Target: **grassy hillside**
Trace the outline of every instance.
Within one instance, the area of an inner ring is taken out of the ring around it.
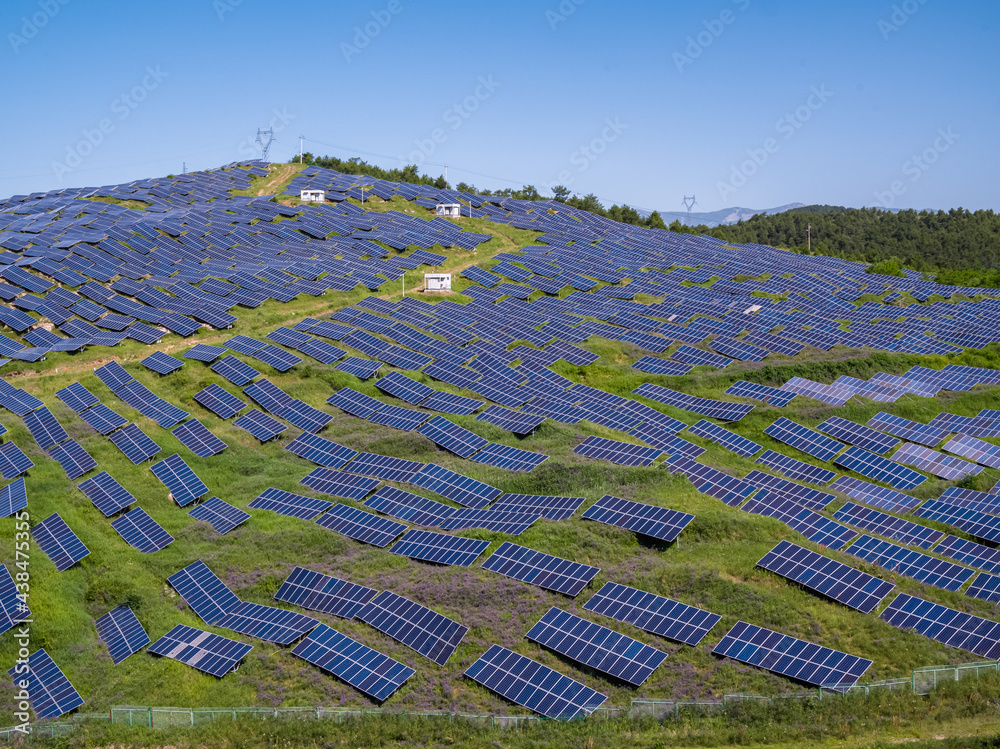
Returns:
[[[137,422],[163,449],[161,458],[178,451],[218,497],[242,508],[268,486],[313,495],[297,482],[314,467],[282,449],[298,430],[264,446],[196,404],[191,396],[212,382],[236,390],[200,362],[188,361],[179,372],[161,378],[137,364],[151,349],[129,341],[113,353],[138,380],[169,401],[191,412],[229,445],[227,452],[205,460],[195,457],[170,435],[117,399],[91,372],[109,353],[99,348],[34,364],[13,364],[9,381],[42,398],[73,437],[139,499],[139,504],[175,537],[175,543],[151,556],[129,548],[54,462],[41,453],[18,418],[0,415],[12,438],[36,463],[27,480],[32,522],[58,511],[92,552],[82,563],[61,574],[34,545],[31,560],[32,649],[45,647],[96,712],[114,704],[202,706],[370,705],[357,691],[274,646],[244,637],[255,648],[237,673],[218,680],[179,663],[141,653],[114,667],[91,621],[117,604],[131,605],[154,640],[180,622],[232,637],[232,632],[205,626],[165,582],[170,574],[200,558],[243,599],[267,604],[294,565],[299,565],[407,596],[469,626],[471,630],[447,666],[439,667],[364,624],[315,615],[350,636],[416,669],[417,673],[386,705],[392,709],[521,712],[461,675],[494,642],[524,653],[608,695],[610,704],[626,705],[631,698],[696,699],[736,692],[771,694],[802,690],[784,678],[717,658],[709,652],[726,630],[741,619],[875,660],[869,679],[905,676],[915,667],[978,659],[830,602],[754,566],[782,538],[818,549],[779,522],[730,509],[659,467],[626,469],[576,456],[572,449],[588,435],[632,439],[589,422],[569,427],[548,420],[525,440],[468,416],[453,420],[490,440],[548,454],[551,459],[528,475],[482,466],[441,451],[424,437],[362,422],[326,404],[326,397],[346,385],[396,405],[404,405],[354,377],[308,360],[285,374],[265,373],[279,388],[335,416],[322,435],[355,449],[440,464],[510,492],[583,496],[588,506],[606,493],[696,514],[677,546],[649,543],[619,529],[574,518],[564,522],[541,521],[515,540],[522,545],[602,568],[595,582],[573,601],[480,569],[429,566],[348,540],[311,523],[252,509],[250,521],[223,538],[176,506],[146,465],[132,466],[109,441],[95,433],[53,396],[55,391],[78,379],[114,410]],[[615,683],[522,639],[525,632],[553,605],[582,615],[585,601],[606,581],[619,582],[715,611],[724,619],[697,648],[675,644],[622,624],[590,617],[669,653],[669,662],[638,690]],[[720,374],[700,368],[685,378],[642,375],[629,367],[643,353],[628,344],[595,338],[582,345],[602,358],[584,369],[561,362],[552,368],[573,380],[624,395],[646,381],[713,398],[738,378],[777,383],[797,374],[823,379],[840,373],[901,372],[916,363],[940,368],[942,357],[814,351],[794,359],[770,356],[768,365],[736,364]],[[839,410],[800,397],[783,410],[760,406],[733,430],[770,448],[812,460],[762,434],[763,428],[781,414],[813,426],[834,413],[863,422],[881,410],[924,421],[942,410],[964,415],[1000,406],[1000,386],[931,399],[907,398],[890,405],[858,400]],[[237,331],[258,337],[283,324],[330,313],[360,300],[363,293],[333,293],[237,312]],[[446,270],[454,271],[532,242],[534,233],[474,220],[473,229],[495,235],[478,253],[448,251]],[[928,587],[858,562],[844,553],[824,552],[896,583],[899,589],[995,620],[996,606]],[[702,461],[743,476],[753,464],[691,436],[709,449]],[[178,356],[195,343],[220,343],[233,333],[205,330],[185,341],[171,336],[161,349]],[[946,360],[982,366],[1000,366],[1000,352],[993,348]],[[0,680],[0,710],[13,711],[14,691],[7,680]],[[480,530],[460,534],[491,541],[486,556],[509,537]],[[9,637],[0,639],[0,663],[14,662],[17,648]],[[936,497],[947,484],[932,478],[914,493]],[[653,407],[691,424],[699,417],[650,402]],[[423,208],[371,203],[368,210],[403,208],[431,217]],[[0,538],[14,538],[14,520],[0,520]],[[12,544],[0,544],[0,562],[13,562]],[[410,272],[406,289],[417,288],[422,274]],[[462,301],[463,280],[456,278],[454,299]],[[437,389],[463,391],[435,382]]]

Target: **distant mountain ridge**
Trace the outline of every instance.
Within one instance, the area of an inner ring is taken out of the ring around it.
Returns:
[[[762,214],[771,215],[805,207],[803,203],[793,203],[770,209],[752,209],[741,207],[732,207],[710,212],[692,212],[689,220],[687,211],[660,211],[661,216],[667,225],[676,220],[682,224],[692,226],[705,225],[711,228],[721,225],[727,225],[750,219],[753,215]],[[644,217],[650,214],[639,211]]]

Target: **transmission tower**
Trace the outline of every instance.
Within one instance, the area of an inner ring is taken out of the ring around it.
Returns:
[[[682,203],[687,209],[687,224],[691,226],[692,218],[692,210],[695,205],[697,205],[695,196],[684,196]]]
[[[260,161],[267,161],[270,147],[275,141],[273,127],[266,130],[262,130],[258,128],[256,140],[261,149]],[[267,136],[268,140],[264,141],[264,136]]]

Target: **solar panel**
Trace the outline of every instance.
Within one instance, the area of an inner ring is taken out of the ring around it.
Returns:
[[[404,431],[412,431],[429,419],[430,415],[416,410],[387,405],[377,412],[370,415],[366,420],[372,423],[386,426]]]
[[[329,397],[327,402],[354,416],[364,419],[376,412],[384,408],[386,404],[377,399],[354,390],[346,386]]]
[[[808,684],[842,690],[852,687],[872,665],[872,661],[821,646],[740,621],[733,627],[713,649],[713,653],[768,670]]]
[[[49,450],[49,456],[60,463],[66,474],[68,479],[73,480],[83,475],[98,466],[97,461],[91,456],[72,438]]]
[[[143,553],[153,553],[162,549],[174,541],[173,537],[168,533],[144,510],[140,507],[136,507],[112,522],[110,526],[129,544]]]
[[[214,382],[194,395],[194,400],[216,415],[225,420],[237,414],[246,407],[246,403],[217,384]]]
[[[742,511],[776,518],[811,541],[835,550],[839,550],[858,537],[858,533],[838,523],[777,494],[773,494],[763,489],[741,508]]]
[[[801,584],[806,587],[843,604],[867,614],[873,611],[895,586],[858,570],[787,541],[781,541],[756,564],[762,568]]]
[[[818,430],[849,444],[856,445],[875,454],[886,455],[891,452],[900,444],[899,440],[888,436],[870,427],[839,417],[834,416],[829,418],[818,426]]]
[[[208,488],[179,455],[176,453],[157,463],[153,464],[150,468],[153,473],[169,490],[174,500],[179,506],[183,507],[198,499],[208,493]]]
[[[112,361],[94,370],[94,374],[113,392],[117,392],[121,387],[134,379],[122,366],[118,361]]]
[[[528,435],[544,422],[544,416],[528,414],[511,410],[498,405],[492,405],[476,417],[478,421],[485,421],[496,425],[517,435]]]
[[[417,404],[431,396],[436,392],[434,389],[399,372],[393,372],[388,375],[377,380],[375,384],[381,390],[410,404]]]
[[[497,443],[488,443],[484,448],[470,457],[473,462],[479,463],[513,471],[530,472],[547,460],[549,456]]]
[[[651,356],[647,356],[633,363],[632,368],[645,373],[673,376],[683,376],[690,372],[694,365],[665,359],[661,359]],[[670,339],[662,339],[668,343]]]
[[[424,408],[454,415],[470,415],[484,405],[483,401],[442,391],[436,391],[434,395],[418,404]]]
[[[218,635],[184,625],[178,625],[150,646],[148,652],[180,661],[198,670],[220,678],[236,668],[244,657],[252,650],[252,646]]]
[[[921,500],[891,489],[874,485],[852,477],[842,476],[830,485],[830,489],[841,492],[854,499],[890,512],[907,512],[913,509]]]
[[[595,459],[602,459],[616,464],[630,466],[648,466],[664,453],[661,449],[632,444],[595,436],[590,436],[574,449],[574,453]]]
[[[544,496],[521,494],[505,494],[495,501],[491,509],[526,514],[536,514],[546,519],[554,521],[566,520],[573,516],[586,499],[579,497]]]
[[[308,433],[316,433],[333,420],[333,416],[325,412],[313,407],[298,399],[294,399],[276,414],[294,426]]]
[[[366,603],[355,617],[409,647],[439,665],[445,665],[467,633],[468,628],[430,609],[389,591],[383,591]]]
[[[1000,603],[1000,576],[993,575],[986,573],[980,573],[973,581],[964,594],[968,597],[983,600],[994,603]]]
[[[223,345],[229,349],[246,355],[250,355],[263,348],[266,344],[263,342],[244,335],[240,334],[224,342]]]
[[[258,410],[254,409],[248,412],[234,421],[233,425],[246,431],[263,443],[276,437],[287,429],[285,425]]]
[[[693,646],[698,644],[721,619],[719,615],[678,602],[674,600],[608,581],[584,606],[585,609],[619,621],[628,623],[646,631]]]
[[[587,716],[603,704],[607,697],[578,682],[526,657],[495,644],[464,672],[467,677],[505,698],[519,705],[549,718],[568,719]]]
[[[666,659],[667,654],[614,631],[553,607],[529,630],[525,637],[566,657],[635,686],[641,686]]]
[[[75,382],[70,385],[60,390],[56,391],[55,395],[67,405],[74,412],[79,413],[99,403],[98,398],[91,393],[87,388],[78,382]]]
[[[722,369],[734,363],[734,360],[728,357],[703,351],[686,344],[684,344],[676,351],[671,355],[670,359],[687,364],[707,366],[718,369]]]
[[[431,531],[419,530],[410,530],[394,545],[388,550],[391,553],[433,563],[469,567],[475,560],[489,545],[489,541],[464,538]]]
[[[709,440],[740,456],[750,457],[764,449],[760,445],[746,438],[729,431],[713,423],[703,419],[687,428],[689,432]]]
[[[7,671],[16,685],[23,680],[28,682],[25,690],[30,696],[30,704],[37,720],[57,718],[84,704],[78,692],[44,649],[38,649],[26,659],[26,664],[20,662]]]
[[[784,407],[794,398],[795,394],[775,388],[740,380],[729,387],[724,393],[756,400],[777,407]]]
[[[796,448],[824,462],[830,460],[844,449],[845,445],[782,416],[765,429],[764,433],[781,442]]]
[[[224,535],[237,527],[252,516],[247,513],[214,496],[190,510],[188,514],[197,520],[208,522],[218,534]]]
[[[973,570],[883,541],[864,534],[846,551],[850,554],[902,575],[945,590],[956,591],[975,574]]]
[[[242,602],[200,559],[168,577],[167,581],[206,624],[217,625],[229,611],[233,610]]]
[[[79,484],[78,488],[87,496],[98,510],[107,517],[113,515],[138,501],[130,493],[106,472],[102,472]]]
[[[957,435],[941,448],[946,451],[969,459],[977,463],[993,468],[1000,468],[1000,447],[968,435]]]
[[[325,624],[321,624],[290,652],[296,656],[338,677],[376,701],[385,701],[414,674],[414,670],[332,629]]]
[[[191,359],[208,363],[212,363],[226,352],[226,348],[201,344],[197,344],[183,354],[183,358]]]
[[[745,481],[755,486],[768,489],[770,494],[790,500],[810,509],[819,511],[825,509],[836,497],[832,494],[822,492],[817,489],[801,485],[794,482],[755,470],[745,477]]]
[[[974,509],[961,507],[938,500],[930,500],[913,512],[916,516],[952,525],[975,537],[994,543],[1000,543],[1000,517]]]
[[[227,447],[226,443],[217,437],[197,419],[190,419],[174,428],[171,433],[186,447],[199,457],[206,458],[223,452]]]
[[[9,517],[14,514],[23,510],[27,507],[27,498],[24,478],[22,477],[0,489],[0,517]]]
[[[281,515],[299,518],[305,520],[311,520],[328,509],[333,504],[328,501],[307,497],[271,487],[266,490],[248,504],[251,509],[260,509],[269,510]]]
[[[275,599],[296,605],[309,610],[318,611],[347,619],[354,618],[364,605],[378,594],[376,590],[297,566],[292,570],[275,595]]]
[[[335,365],[335,369],[351,374],[363,380],[369,379],[376,374],[381,367],[383,363],[374,360],[348,356]]]
[[[152,354],[141,361],[140,364],[153,371],[161,375],[167,375],[175,371],[183,366],[184,362],[161,351],[157,351]]]
[[[949,433],[947,430],[931,426],[886,413],[880,412],[870,419],[866,425],[895,436],[923,445],[932,447],[941,443]]]
[[[817,484],[827,484],[836,476],[836,472],[821,468],[772,450],[767,450],[756,459],[755,463],[766,466],[777,472],[794,479]]]
[[[420,472],[411,478],[410,482],[422,488],[435,493],[466,507],[477,509],[484,507],[503,493],[501,490],[434,464],[427,464]]]
[[[834,463],[838,465],[867,477],[878,480],[900,490],[907,490],[912,489],[924,482],[926,477],[915,471],[891,460],[874,454],[853,445],[844,453],[835,459]]]
[[[896,462],[909,464],[938,477],[947,480],[958,480],[970,475],[977,475],[983,471],[982,467],[953,456],[949,456],[923,446],[907,443],[894,453],[891,459]]]
[[[407,526],[343,504],[337,504],[316,521],[319,525],[360,542],[383,548],[407,531]]]
[[[302,614],[275,607],[257,603],[243,601],[225,613],[224,617],[218,622],[218,626],[280,645],[289,645],[314,628],[319,623]]]
[[[940,643],[965,650],[991,660],[1000,659],[1000,623],[962,612],[906,594],[900,593],[881,614],[880,618],[898,629],[915,631]]]
[[[973,567],[993,573],[1000,573],[1000,550],[964,539],[949,535],[934,549],[935,553],[951,558]]]
[[[358,451],[345,447],[334,442],[310,433],[304,433],[297,437],[285,447],[287,451],[321,466],[335,469],[339,468],[358,455]]]
[[[631,392],[632,393],[660,403],[711,418],[732,422],[739,421],[750,413],[756,407],[748,404],[733,403],[695,397],[650,383],[645,383]]]
[[[482,565],[484,569],[546,589],[573,597],[577,596],[599,572],[599,568],[560,558],[505,541]]]
[[[101,434],[105,436],[117,429],[129,423],[127,419],[118,414],[108,407],[100,403],[80,413],[80,418]]]
[[[65,430],[58,422],[46,406],[23,416],[24,423],[41,450],[45,451],[68,439],[68,435]]]
[[[95,623],[99,637],[105,642],[114,664],[117,665],[150,643],[150,639],[132,609],[127,606],[119,606],[97,619]]]
[[[379,486],[381,482],[379,480],[362,476],[343,473],[330,468],[318,467],[301,479],[300,483],[316,491],[340,498],[350,499],[360,502]]]
[[[243,387],[261,375],[257,370],[233,356],[230,355],[212,364],[211,371],[222,376],[238,387]]]
[[[35,525],[32,529],[32,536],[41,549],[49,558],[60,572],[70,568],[91,553],[68,526],[58,513],[54,513]]]
[[[265,346],[249,355],[270,366],[280,372],[285,372],[303,361],[301,358],[272,344],[266,344]]]
[[[925,549],[929,549],[945,536],[943,532],[852,503],[846,503],[833,516],[841,521],[873,532],[890,539]]]
[[[9,570],[4,565],[0,565],[0,634],[8,631],[18,624],[26,620],[31,620],[31,612],[26,603],[27,593],[20,592]]]
[[[623,528],[670,543],[674,541],[688,524],[694,519],[694,515],[662,507],[657,507],[615,497],[606,494],[583,514],[583,518]]]
[[[468,458],[489,444],[488,440],[468,430],[463,428],[441,416],[435,416],[421,426],[417,431],[439,446],[464,458]]]
[[[758,489],[755,486],[708,466],[683,457],[677,457],[662,465],[673,474],[680,473],[686,476],[698,491],[719,499],[729,506],[735,507],[741,504]]]
[[[154,457],[162,449],[134,423],[130,423],[120,429],[112,433],[109,437],[112,442],[133,464],[137,465]]]
[[[440,522],[440,527],[444,530],[453,530],[483,529],[493,532],[514,535],[520,535],[542,516],[538,514],[527,514],[491,509],[474,509],[465,508],[454,511]]]

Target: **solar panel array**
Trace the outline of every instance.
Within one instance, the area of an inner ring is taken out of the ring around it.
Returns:
[[[99,617],[95,622],[98,635],[106,644],[114,664],[117,665],[150,643],[151,641],[132,609],[126,606],[120,606]]]
[[[910,521],[852,503],[846,503],[833,516],[841,521],[870,531],[887,538],[928,550],[944,537],[944,533]]]
[[[852,446],[846,451],[834,459],[834,463],[842,467],[856,472],[864,476],[880,481],[900,490],[907,490],[915,488],[925,481],[926,477],[915,471],[886,458],[874,454],[856,446]]]
[[[364,605],[379,593],[375,590],[301,567],[295,567],[281,586],[275,595],[275,599],[300,606],[310,610],[318,611],[347,619],[354,618]]]
[[[703,419],[687,428],[689,432],[718,444],[727,450],[743,457],[750,457],[760,452],[763,448],[751,440],[729,431],[713,423]]]
[[[698,644],[721,619],[719,615],[660,596],[616,583],[608,582],[584,604],[585,609],[635,626],[646,631],[693,646]]]
[[[184,625],[177,625],[161,638],[148,647],[150,653],[173,659],[216,677],[221,677],[234,670],[251,650],[252,646],[218,635]]]
[[[468,628],[428,608],[389,591],[383,591],[368,601],[355,615],[360,620],[409,647],[439,665],[444,665],[455,651],[467,633]]]
[[[482,565],[484,569],[546,589],[573,597],[579,594],[599,572],[599,568],[563,559],[505,541]]]
[[[574,449],[576,453],[590,458],[605,460],[616,464],[628,466],[648,466],[663,454],[663,450],[655,448],[632,444],[596,436],[590,436]]]
[[[26,658],[26,666],[16,665],[7,672],[16,683],[23,680],[28,682],[26,690],[30,696],[30,704],[36,718],[40,720],[57,718],[83,705],[84,701],[75,688],[44,649],[39,649]]]
[[[847,446],[782,416],[765,429],[764,433],[779,441],[802,451],[822,461],[829,461]]]
[[[489,541],[464,538],[426,530],[410,530],[395,544],[388,550],[392,553],[432,563],[469,567],[489,545]]]
[[[662,507],[657,507],[615,497],[606,494],[583,514],[582,518],[624,528],[646,536],[652,537],[669,543],[675,541],[684,528],[694,519],[694,515]]]
[[[968,651],[989,660],[1000,660],[1000,623],[962,612],[906,594],[899,594],[879,617],[898,629],[915,631],[940,643]]]
[[[889,570],[932,586],[951,591],[957,590],[975,574],[973,570],[863,534],[846,552]]]

